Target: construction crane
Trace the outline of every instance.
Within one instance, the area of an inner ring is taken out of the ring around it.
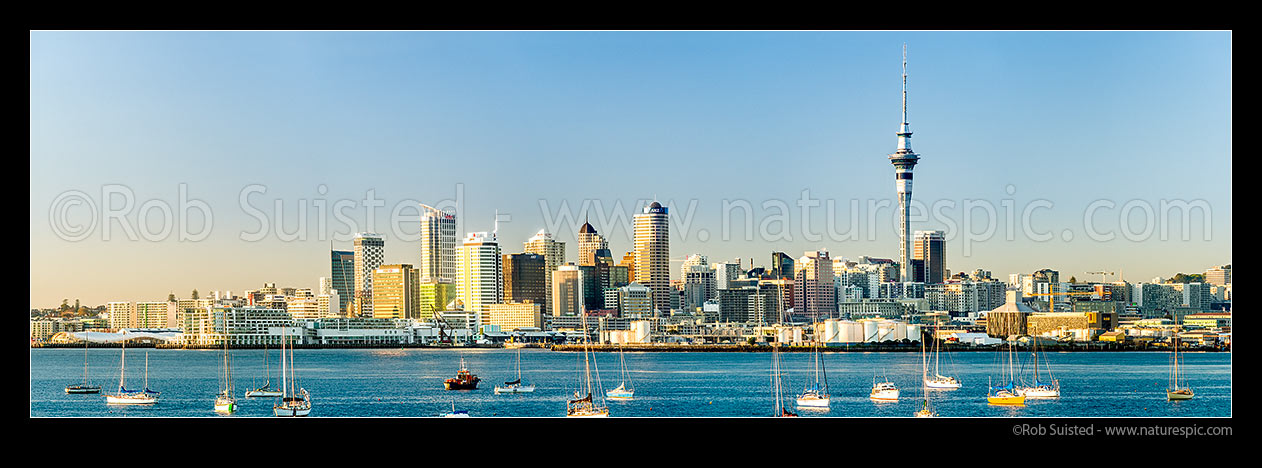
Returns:
[[[1102,283],[1106,283],[1105,275],[1111,275],[1115,274],[1113,272],[1101,271],[1095,271],[1091,272],[1085,272],[1088,274],[1098,274],[1102,275]]]
[[[1098,294],[1094,291],[1080,291],[1076,292],[1064,292],[1042,293],[1037,293],[1027,294],[1027,296],[1049,296],[1049,312],[1055,312],[1054,306],[1055,300],[1055,296],[1070,296],[1093,295]]]

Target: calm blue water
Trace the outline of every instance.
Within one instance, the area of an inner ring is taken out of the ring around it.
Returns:
[[[432,417],[456,407],[475,416],[564,417],[566,398],[577,388],[582,353],[527,349],[521,351],[524,380],[537,386],[533,394],[495,395],[493,385],[512,379],[516,350],[488,349],[464,350],[445,349],[297,350],[295,357],[299,384],[312,394],[314,417]],[[1169,354],[1156,352],[1085,352],[1048,354],[1054,376],[1061,381],[1062,398],[1055,400],[1030,400],[1025,407],[993,407],[986,404],[987,379],[1000,373],[998,352],[957,352],[942,355],[942,374],[957,376],[965,385],[959,390],[930,392],[931,404],[942,417],[1231,417],[1231,353],[1186,353],[1186,379],[1197,395],[1192,401],[1166,402]],[[243,392],[263,383],[263,350],[232,351],[233,373],[240,410],[232,416],[218,416],[212,411],[221,352],[206,350],[148,350],[150,388],[162,392],[161,401],[153,407],[106,406],[103,395],[67,395],[63,388],[82,379],[84,353],[82,349],[31,349],[31,417],[270,417],[274,399],[244,399]],[[626,359],[636,393],[633,401],[608,401],[612,417],[758,417],[772,414],[771,353],[666,353],[626,353]],[[801,410],[800,415],[811,417],[910,417],[919,407],[921,364],[919,353],[838,353],[823,354],[833,402],[828,412]],[[107,393],[117,387],[120,349],[94,349],[88,351],[89,379]],[[809,353],[781,353],[789,400],[814,376]],[[875,373],[885,375],[903,390],[899,402],[875,403],[867,398]],[[456,374],[462,355],[471,371],[483,379],[476,391],[445,391],[442,381]],[[603,391],[618,386],[618,353],[594,354]],[[128,352],[127,387],[142,386],[145,349]],[[276,366],[280,352],[271,349],[270,363]],[[279,387],[278,369],[272,368],[273,387]]]

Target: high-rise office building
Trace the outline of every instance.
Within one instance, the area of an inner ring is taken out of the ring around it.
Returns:
[[[625,253],[618,265],[619,266],[625,268],[627,272],[627,280],[628,284],[636,281],[635,275],[636,269],[635,265],[636,253],[634,250]]]
[[[338,294],[339,304],[338,314],[345,316],[348,312],[351,300],[355,292],[356,272],[354,266],[355,252],[348,251],[331,250],[331,288]]]
[[[355,303],[353,312],[357,316],[365,316],[372,313],[372,274],[382,264],[384,256],[384,241],[381,235],[373,233],[356,233],[354,240],[353,260],[354,268],[354,274],[353,295],[351,299]]]
[[[546,262],[544,256],[537,254],[520,253],[516,254],[504,254],[502,262],[504,273],[504,303],[517,302],[531,302],[546,308],[547,298],[550,293],[546,288],[548,283],[546,279]]]
[[[913,259],[921,261],[923,272],[919,272],[922,276],[914,279],[913,281],[931,284],[940,284],[945,282],[947,278],[946,260],[945,259],[946,251],[944,231],[915,231]]]
[[[772,252],[771,257],[771,267],[770,276],[773,278],[785,279],[792,278],[794,274],[794,258],[783,252]]]
[[[495,233],[476,232],[467,234],[461,246],[457,247],[456,260],[456,296],[463,306],[464,311],[477,314],[479,325],[486,322],[485,314],[489,304],[503,303],[503,278],[502,259]]]
[[[440,282],[454,282],[456,268],[455,251],[457,246],[456,219],[454,214],[447,213],[427,205],[422,204],[423,213],[420,224],[421,245],[419,269],[422,280],[436,280]]]
[[[547,291],[553,291],[553,272],[565,263],[565,243],[557,241],[545,230],[541,230],[524,243],[524,252],[542,255],[545,261],[545,287]],[[550,316],[556,313],[550,300],[545,303],[545,316]]]
[[[580,316],[584,304],[582,275],[578,265],[566,264],[558,267],[556,271],[552,272],[552,296],[549,303],[553,305],[554,314],[558,317],[569,316]]]
[[[902,122],[898,134],[898,146],[896,152],[888,156],[896,171],[896,190],[898,194],[900,243],[899,247],[900,255],[900,268],[903,282],[911,281],[910,277],[912,253],[910,222],[910,208],[912,196],[912,180],[913,170],[919,158],[918,154],[914,153],[911,147],[911,133],[907,116],[907,97],[906,46],[904,45],[903,57]]]
[[[795,315],[801,316],[813,321],[834,317],[836,310],[834,275],[832,271],[833,263],[826,250],[812,252],[806,252],[804,256],[800,257],[795,267],[794,292],[793,305]]]
[[[378,267],[373,274],[373,307],[372,318],[411,319],[420,318],[419,301],[420,303],[419,271],[410,264],[389,264]]]
[[[671,300],[669,266],[669,224],[668,208],[655,201],[634,216],[635,260],[635,268],[634,281],[650,288],[653,301],[653,308],[665,315],[669,315]]]
[[[596,255],[598,250],[608,249],[608,241],[596,231],[597,230],[588,223],[586,221],[579,231],[577,237],[579,252],[578,266],[594,266],[596,263]]]

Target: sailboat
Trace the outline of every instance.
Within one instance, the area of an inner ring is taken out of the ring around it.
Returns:
[[[926,387],[937,389],[957,389],[961,387],[962,383],[954,377],[941,375],[939,371],[940,355],[940,341],[937,337],[937,324],[935,323],[933,363],[934,361],[934,377],[928,377],[927,370],[923,380]]]
[[[798,417],[798,415],[788,410],[786,406],[782,402],[783,391],[782,380],[783,375],[780,363],[779,347],[780,343],[778,338],[773,344],[773,359],[771,376],[772,384],[772,389],[774,396],[774,408],[773,417]],[[784,318],[782,301],[777,300],[779,311],[778,322],[783,324]],[[778,298],[782,298],[783,294],[778,284]]]
[[[120,379],[118,392],[114,394],[106,394],[106,404],[133,405],[148,405],[157,403],[160,393],[149,389],[147,384],[148,362],[148,353],[146,353],[145,378],[143,390],[129,390],[125,388],[125,343],[125,338],[122,343],[122,354],[120,368]]]
[[[593,399],[590,352],[586,326],[584,326],[584,352],[583,356],[584,360],[585,378],[583,382],[583,388],[575,392],[574,399],[567,400],[566,408],[567,412],[566,417],[608,417],[609,413],[608,406],[596,405]]]
[[[1180,367],[1178,353],[1179,346],[1180,346],[1178,337],[1173,337],[1173,348],[1170,381],[1170,385],[1167,392],[1168,401],[1187,400],[1194,398],[1194,392],[1190,387],[1186,386],[1186,381],[1180,386]]]
[[[923,337],[921,338],[922,347],[922,408],[915,413],[915,417],[936,417],[937,413],[933,412],[931,408],[927,397],[928,393],[928,383],[929,381],[927,372],[928,366],[927,361],[926,348]]]
[[[467,410],[455,410],[454,398],[452,401],[452,411],[441,415],[446,418],[466,418],[471,417]]]
[[[266,341],[264,341],[264,365],[266,376],[265,384],[261,387],[256,388],[248,391],[244,394],[247,398],[258,397],[279,397],[283,396],[283,391],[270,388],[270,366],[268,362],[269,352],[266,345]]]
[[[517,376],[516,380],[509,382],[505,382],[503,387],[497,385],[494,389],[495,394],[508,393],[532,393],[535,389],[535,385],[527,385],[522,383],[521,372],[521,353],[519,347],[517,354],[516,364]]]
[[[797,406],[801,408],[821,409],[825,410],[829,409],[830,403],[830,397],[828,391],[826,371],[822,362],[822,357],[818,345],[818,338],[813,351],[813,358],[815,370],[815,381],[811,383],[804,389],[803,393],[797,396],[796,401]]]
[[[88,380],[88,343],[86,331],[84,333],[85,352],[84,367],[84,379],[82,383],[78,384],[72,384],[65,387],[65,392],[68,394],[93,394],[100,393],[100,387],[95,385],[91,385]]]
[[[1009,343],[1009,361],[1005,376],[1008,380],[1006,385],[995,387],[988,382],[988,404],[993,405],[1024,406],[1025,396],[1020,393],[1015,386],[1013,380],[1013,354],[1011,341]]]
[[[215,398],[214,409],[215,413],[223,413],[230,414],[236,411],[236,400],[234,394],[234,388],[231,378],[231,368],[228,347],[228,337],[226,333],[224,336],[224,348],[221,377],[222,377],[225,385]]]
[[[1031,337],[1033,342],[1032,351],[1033,361],[1033,377],[1034,381],[1031,386],[1018,387],[1017,391],[1026,398],[1041,399],[1059,398],[1060,394],[1059,387],[1059,381],[1053,378],[1048,382],[1041,381],[1039,375],[1039,362],[1038,341],[1037,337]],[[1050,365],[1047,366],[1049,376],[1051,374]],[[1046,361],[1045,353],[1042,358]]]
[[[619,386],[612,390],[606,391],[606,397],[611,399],[622,400],[629,400],[633,399],[635,390],[630,382],[625,360],[625,355],[620,344],[619,349],[619,353],[621,369],[621,380]]]
[[[274,406],[274,415],[278,417],[304,417],[308,415],[312,407],[309,393],[303,388],[297,388],[296,375],[293,368],[293,350],[291,344],[288,357],[286,359],[285,350],[286,337],[282,331],[281,365],[282,383],[282,394],[280,403]]]

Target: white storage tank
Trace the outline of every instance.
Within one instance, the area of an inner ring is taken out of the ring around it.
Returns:
[[[803,330],[800,328],[795,327],[793,330],[793,342],[798,343],[802,342]]]
[[[921,324],[907,324],[905,336],[913,341],[917,341],[917,342],[921,340]]]
[[[863,325],[863,342],[872,342],[879,341],[879,325],[877,321],[871,320],[862,321]]]
[[[864,341],[863,330],[863,324],[859,322],[850,321],[846,321],[840,326],[843,330],[844,342],[849,343],[860,343]]]
[[[650,332],[649,321],[636,321],[631,323],[632,336],[628,339],[637,343],[650,343]]]
[[[782,344],[787,344],[791,342],[792,336],[792,331],[788,328],[779,328],[777,331],[777,341]]]
[[[829,319],[824,322],[824,330],[822,342],[829,343],[838,342],[840,337],[839,334],[839,330],[838,321],[835,319]]]

